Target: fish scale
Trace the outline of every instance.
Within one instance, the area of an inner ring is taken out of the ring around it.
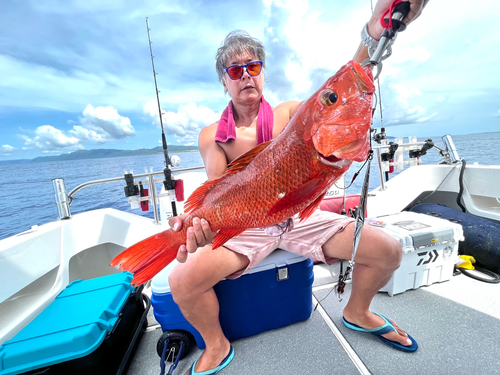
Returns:
[[[186,242],[186,232],[195,217],[206,219],[217,234],[213,241],[213,250],[249,228],[262,228],[278,224],[297,214],[305,221],[319,205],[327,190],[349,168],[353,161],[363,161],[367,156],[369,148],[368,132],[371,124],[374,86],[371,71],[363,69],[358,63],[352,61],[344,66],[315,93],[301,105],[285,128],[273,141],[264,143],[235,159],[222,177],[205,183],[192,194],[185,204],[186,217],[181,231],[175,232],[171,229],[152,236],[130,247],[113,259],[111,266],[120,265],[120,269],[134,272],[133,285],[141,284],[152,278],[175,258],[179,247]]]

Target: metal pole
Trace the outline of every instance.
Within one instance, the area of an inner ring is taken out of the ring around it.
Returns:
[[[380,178],[381,190],[385,190],[385,184],[383,176],[384,174],[382,169],[381,158],[381,153],[380,148],[376,148],[377,154],[377,160],[379,168],[379,174]]]
[[[450,135],[446,135],[442,137],[442,139],[444,143],[450,159],[450,163],[454,163],[461,159],[460,158],[457,151],[453,141]]]
[[[105,183],[121,181],[125,179],[123,176],[119,177],[104,179],[91,181],[81,184],[76,187],[70,192],[68,196],[70,200],[70,205],[74,195],[79,191],[88,186]],[[175,170],[174,169],[174,173],[187,172],[187,171],[204,170],[206,167],[189,167],[191,168],[186,168]],[[140,174],[134,175],[134,179],[146,177],[149,177],[150,173],[144,173],[146,174]],[[162,171],[158,172],[151,173],[154,177],[156,175],[161,175],[165,173]]]
[[[159,217],[157,203],[156,184],[155,186],[154,178],[152,174],[150,174],[149,177],[149,191],[150,189],[152,195],[151,197],[153,206],[154,214],[154,222],[155,224],[159,224]]]
[[[69,198],[65,186],[64,179],[60,178],[56,178],[52,180],[54,189],[56,206],[57,206],[59,219],[62,220],[71,218],[71,214],[69,206]]]

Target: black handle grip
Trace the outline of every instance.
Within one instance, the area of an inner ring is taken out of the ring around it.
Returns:
[[[407,1],[397,4],[394,8],[392,14],[401,13],[403,16],[400,22],[398,19],[392,18],[392,29],[384,29],[385,36],[384,34],[381,36],[392,37],[394,33],[404,31],[406,28],[406,24],[402,20],[409,14],[410,10],[410,3]],[[390,23],[389,22],[388,18],[384,19],[386,23]]]
[[[409,14],[410,10],[410,2],[404,1],[406,2],[402,2],[395,6],[395,7],[393,10],[393,14],[397,12],[401,13],[404,15],[403,19]]]

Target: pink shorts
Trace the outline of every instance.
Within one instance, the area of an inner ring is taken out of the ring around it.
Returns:
[[[350,223],[354,221],[352,218],[317,209],[308,219],[299,224],[299,218],[294,218],[294,229],[281,235],[274,236],[268,235],[264,229],[248,229],[240,235],[226,242],[223,246],[237,253],[247,256],[250,261],[249,265],[244,269],[230,275],[226,278],[234,279],[240,276],[248,270],[254,267],[276,249],[280,248],[299,255],[321,261],[330,265],[339,259],[335,258],[326,257],[322,249],[323,244],[336,234],[340,232]]]

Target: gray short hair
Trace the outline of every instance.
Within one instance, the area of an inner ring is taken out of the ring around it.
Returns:
[[[263,62],[263,68],[265,68],[265,52],[263,44],[257,39],[252,37],[245,30],[234,30],[228,34],[217,51],[216,58],[216,70],[218,74],[220,83],[222,83],[227,61],[233,56],[247,52],[255,56],[259,60]]]

